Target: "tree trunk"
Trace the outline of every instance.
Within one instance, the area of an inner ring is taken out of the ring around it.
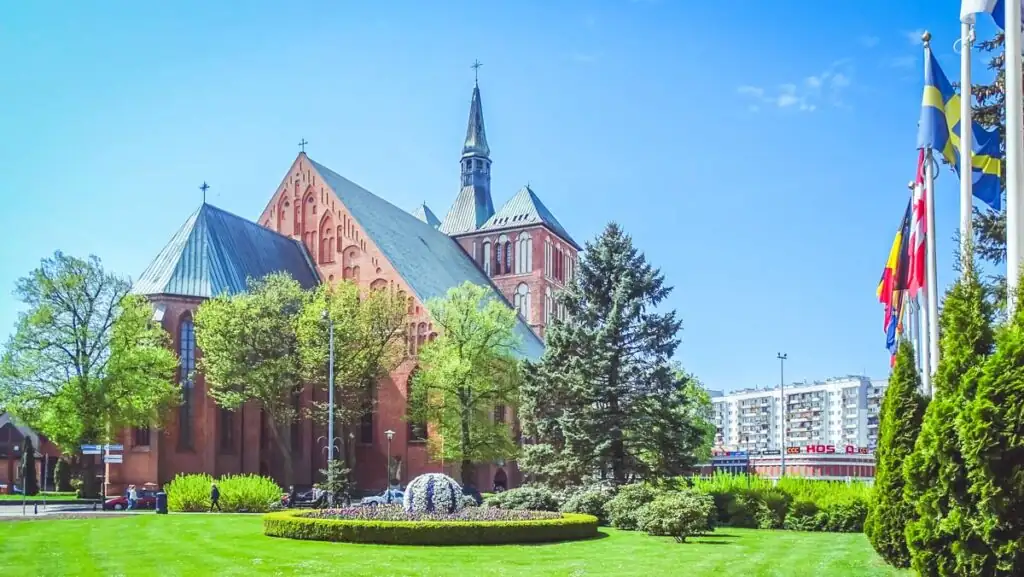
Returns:
[[[269,414],[271,422],[269,428],[271,437],[274,441],[282,457],[284,470],[281,479],[283,486],[287,487],[293,485],[293,466],[291,450],[290,434],[282,433],[282,429],[289,425],[281,425]]]
[[[466,457],[470,454],[471,439],[470,434],[470,424],[468,414],[468,410],[464,410],[461,420],[460,445],[460,451],[463,458],[461,462],[461,477],[463,486],[475,486],[476,482],[474,465],[471,460]]]

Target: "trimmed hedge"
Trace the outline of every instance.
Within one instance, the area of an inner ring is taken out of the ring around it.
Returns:
[[[597,536],[598,519],[592,515],[563,514],[562,518],[524,521],[480,522],[452,521],[431,522],[343,520],[310,518],[307,511],[283,511],[266,514],[263,518],[264,535],[294,539],[376,544],[413,545],[465,545],[531,543],[586,539]]]

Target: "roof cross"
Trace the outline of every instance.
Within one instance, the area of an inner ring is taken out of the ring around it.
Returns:
[[[206,196],[207,190],[211,187],[204,181],[202,185],[198,188],[202,191],[203,197],[203,204],[206,204]]]
[[[301,153],[302,152],[304,152],[304,146],[308,144],[308,140],[307,142],[304,138],[302,139],[301,139],[299,143]]]
[[[474,78],[476,84],[478,81],[478,72],[479,68],[484,65],[477,59],[476,58],[471,66],[474,70]]]

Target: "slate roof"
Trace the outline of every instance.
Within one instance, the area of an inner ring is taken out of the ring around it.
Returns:
[[[321,177],[334,191],[340,200],[421,302],[446,295],[447,291],[468,281],[478,285],[489,286],[508,304],[489,278],[477,266],[455,240],[426,223],[348,180],[321,164],[309,159]],[[516,335],[520,338],[519,352],[521,356],[533,360],[539,359],[545,346],[521,318],[517,317]]]
[[[474,232],[495,214],[489,188],[484,186],[470,184],[462,187],[459,194],[451,207],[439,229],[443,233],[453,235]]]
[[[193,213],[134,284],[131,292],[147,295],[161,294],[209,298],[225,293],[235,294],[246,291],[248,278],[261,278],[273,272],[288,272],[305,288],[310,288],[320,283],[318,273],[304,246],[299,242],[236,215],[205,203]]]
[[[510,228],[516,228],[528,225],[544,224],[559,236],[578,250],[583,250],[572,238],[551,212],[536,195],[529,186],[525,186],[481,226],[479,230],[500,230]]]
[[[422,203],[413,210],[411,214],[418,219],[428,224],[436,229],[441,225],[441,222],[425,203]]]

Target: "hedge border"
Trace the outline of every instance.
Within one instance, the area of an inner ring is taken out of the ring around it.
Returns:
[[[554,519],[503,521],[371,521],[310,518],[308,511],[283,511],[266,514],[263,518],[264,534],[268,536],[296,539],[372,544],[409,545],[475,545],[531,543],[578,540],[596,537],[598,533],[598,519],[592,515],[563,513],[561,518]]]

